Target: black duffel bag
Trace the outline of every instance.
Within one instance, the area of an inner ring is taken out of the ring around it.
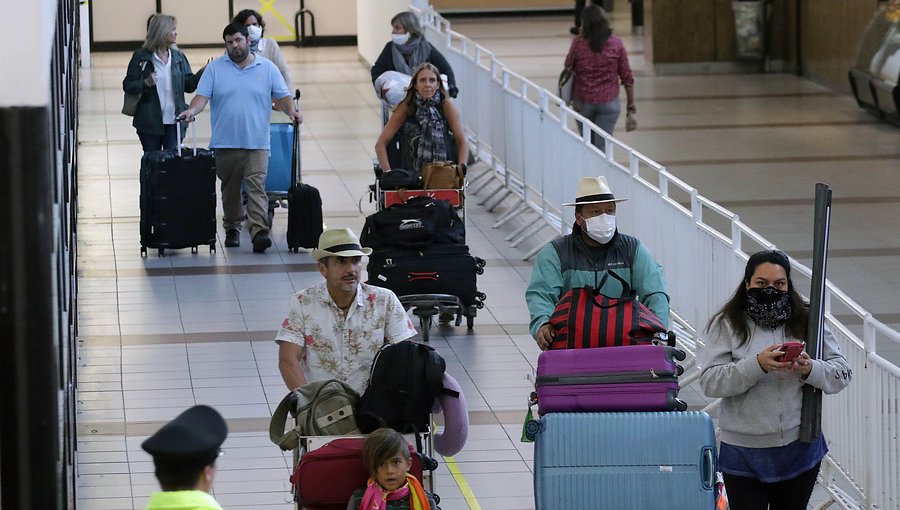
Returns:
[[[465,225],[453,207],[449,202],[426,196],[409,198],[405,203],[397,204],[368,216],[360,236],[361,245],[377,250],[394,247],[416,249],[420,249],[432,244],[465,244]]]
[[[420,173],[400,168],[397,168],[390,171],[382,173],[380,177],[380,189],[385,190],[414,189],[422,189],[422,182]]]

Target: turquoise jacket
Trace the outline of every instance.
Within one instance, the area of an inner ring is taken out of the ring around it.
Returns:
[[[668,326],[669,310],[669,301],[662,269],[646,248],[637,238],[617,232],[608,244],[591,248],[581,239],[579,226],[575,225],[571,234],[557,238],[542,249],[536,257],[530,282],[525,295],[530,314],[530,331],[533,337],[543,324],[547,323],[561,297],[569,290],[585,286],[596,287],[603,278],[605,272],[613,271],[631,285],[640,301],[658,316],[664,325]],[[623,291],[622,284],[610,276],[600,289],[602,294],[613,297],[621,296]]]
[[[207,493],[199,490],[182,490],[180,491],[173,491],[157,492],[152,494],[146,510],[223,510],[213,497]]]

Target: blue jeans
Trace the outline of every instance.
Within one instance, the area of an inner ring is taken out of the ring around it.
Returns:
[[[612,134],[616,123],[621,111],[621,106],[618,96],[615,99],[607,103],[588,103],[576,98],[574,101],[574,109],[579,113],[591,121],[607,133]],[[605,151],[605,143],[604,138],[596,134],[592,134],[592,144]],[[577,127],[582,128],[580,121]]]
[[[139,130],[137,131],[144,153],[161,149],[165,150],[177,148],[178,142],[176,139],[177,136],[175,124],[164,124],[164,135],[155,135],[146,133]]]

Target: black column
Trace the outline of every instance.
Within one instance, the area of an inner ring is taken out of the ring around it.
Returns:
[[[53,179],[53,144],[50,123],[52,117],[48,107],[0,108],[0,206],[0,341],[0,499],[4,509],[52,509],[61,507],[63,488],[61,455],[59,449],[60,424],[59,407],[60,382],[55,279],[56,264],[54,248]]]

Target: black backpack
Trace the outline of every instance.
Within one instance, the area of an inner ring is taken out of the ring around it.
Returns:
[[[395,168],[388,172],[384,172],[378,177],[380,182],[380,189],[385,190],[412,189],[422,189],[421,177],[419,173],[401,168]]]
[[[367,434],[381,427],[390,427],[402,433],[413,433],[427,431],[429,414],[435,398],[442,393],[453,394],[457,392],[443,388],[443,377],[446,365],[444,359],[430,346],[405,340],[394,344],[385,345],[375,356],[366,390],[358,402],[355,414],[360,431]]]

